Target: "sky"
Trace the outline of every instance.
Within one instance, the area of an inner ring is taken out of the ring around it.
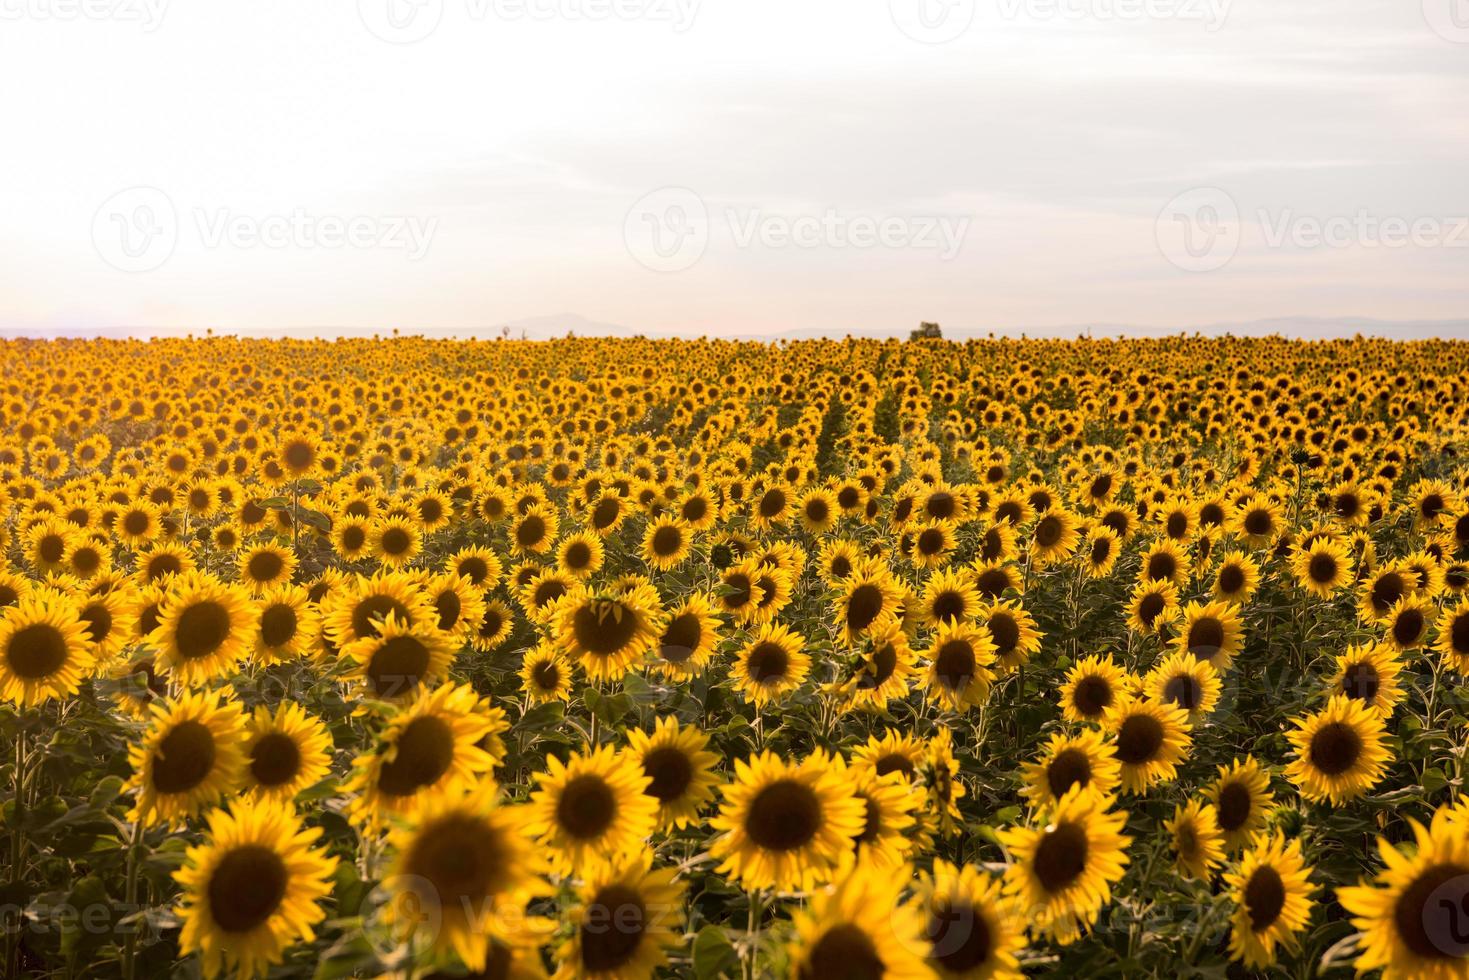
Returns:
[[[192,0],[0,0],[0,332],[42,334],[95,331],[476,331],[566,315],[653,332],[736,335],[904,329],[926,319],[969,330],[1107,323],[1165,329],[1288,316],[1433,321],[1469,315],[1469,0],[335,0],[220,3]]]

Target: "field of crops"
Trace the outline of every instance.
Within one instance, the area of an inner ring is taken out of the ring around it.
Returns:
[[[732,343],[630,340],[449,342],[400,337],[331,341],[0,342],[0,794],[2,977],[677,977],[926,978],[1287,975],[1469,977],[1469,803],[1462,802],[1469,689],[1469,344],[1239,340]]]

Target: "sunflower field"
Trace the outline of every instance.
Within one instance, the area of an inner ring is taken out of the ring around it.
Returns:
[[[1469,718],[1469,344],[1241,339],[725,342],[655,340],[451,341],[392,335],[368,340],[0,341],[0,796],[0,977],[803,978],[1219,977],[1372,973],[1391,978],[1469,978],[1469,801],[1462,794]]]

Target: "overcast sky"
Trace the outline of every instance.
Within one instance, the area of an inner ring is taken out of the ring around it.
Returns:
[[[0,0],[0,328],[40,332],[130,326],[148,329],[476,329],[565,311],[640,329],[727,333],[890,328],[926,319],[974,329],[1106,322],[1177,327],[1278,316],[1463,318],[1469,285],[1469,0],[292,0],[252,0]]]

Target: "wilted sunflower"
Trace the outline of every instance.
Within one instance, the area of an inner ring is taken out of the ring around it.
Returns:
[[[1230,603],[1216,601],[1205,604],[1191,601],[1183,608],[1177,634],[1172,645],[1177,651],[1187,653],[1202,661],[1207,661],[1219,674],[1227,673],[1243,644],[1243,630],[1239,609]]]
[[[88,624],[81,620],[76,602],[50,589],[38,588],[0,613],[0,699],[24,708],[53,699],[65,698],[77,692],[83,679],[92,672],[96,659],[95,651],[88,639]]]
[[[321,625],[316,606],[310,602],[308,590],[300,585],[283,585],[266,590],[256,607],[257,613],[253,653],[257,662],[267,665],[289,661],[314,652],[321,632]]]
[[[1222,687],[1218,673],[1208,661],[1196,659],[1192,653],[1175,652],[1155,665],[1143,679],[1145,695],[1152,701],[1177,707],[1185,711],[1191,724],[1197,724],[1214,710]]]
[[[995,646],[987,628],[963,623],[941,626],[934,635],[929,648],[922,652],[930,662],[925,681],[928,699],[951,710],[961,713],[986,700],[996,675],[991,668],[995,662]]]
[[[1063,717],[1068,721],[1095,724],[1101,724],[1108,709],[1125,698],[1127,691],[1127,672],[1108,656],[1086,656],[1068,670],[1061,692],[1061,705]]]
[[[1129,697],[1107,710],[1105,717],[1106,728],[1112,734],[1114,753],[1121,766],[1121,782],[1125,793],[1141,793],[1157,783],[1175,778],[1177,765],[1186,758],[1191,746],[1190,725],[1187,714],[1173,705],[1156,703],[1136,697]]]
[[[524,829],[524,808],[497,806],[494,782],[486,780],[461,794],[448,794],[431,799],[389,836],[389,844],[396,857],[383,885],[389,896],[382,915],[392,929],[405,938],[414,933],[427,939],[430,958],[441,959],[452,951],[470,971],[485,971],[494,948],[501,943],[513,948],[524,939],[523,930],[536,926],[526,911],[528,901],[550,890],[536,875],[537,860]],[[426,917],[438,927],[431,930],[422,929]]]
[[[250,721],[244,749],[249,762],[245,772],[246,786],[259,796],[289,802],[301,791],[317,783],[329,774],[332,758],[332,738],[323,722],[309,714],[298,704],[283,700],[273,712],[263,705],[256,708]]]
[[[352,807],[353,816],[364,827],[382,826],[391,816],[409,813],[433,796],[456,793],[473,785],[490,772],[504,753],[498,737],[508,727],[502,710],[490,708],[469,685],[446,684],[423,694],[391,717],[373,746],[356,758],[352,779],[343,787],[345,792],[360,794]]]
[[[248,595],[240,587],[223,583],[203,572],[191,572],[171,580],[158,609],[158,624],[147,640],[158,653],[157,663],[162,670],[186,686],[193,686],[231,675],[248,651],[255,627],[255,608]]]
[[[1397,681],[1403,667],[1391,645],[1379,643],[1352,646],[1336,658],[1336,672],[1327,685],[1331,695],[1342,695],[1360,701],[1385,717],[1390,716],[1404,694]]]
[[[660,829],[678,829],[698,821],[700,810],[712,800],[719,780],[713,771],[721,757],[707,750],[709,738],[694,725],[681,726],[676,716],[659,718],[651,735],[637,728],[628,730],[628,751],[641,765],[650,782],[644,792],[657,800]]]
[[[689,678],[701,675],[718,647],[720,623],[714,613],[714,607],[702,593],[695,593],[669,612],[662,634],[654,649],[656,667],[664,676],[675,679]]]
[[[1306,926],[1312,905],[1309,872],[1302,858],[1299,841],[1288,841],[1277,831],[1272,835],[1258,835],[1242,856],[1238,869],[1227,874],[1225,880],[1237,907],[1233,916],[1229,945],[1231,959],[1242,961],[1248,969],[1260,969],[1275,964],[1277,945],[1294,952],[1298,947],[1297,934]]]
[[[573,932],[557,951],[557,980],[643,980],[667,964],[666,950],[680,944],[684,919],[684,886],[676,881],[676,868],[651,869],[651,854],[624,856],[595,870],[578,892],[578,903],[568,913]]]
[[[341,656],[352,665],[344,676],[358,681],[363,695],[369,698],[401,704],[413,700],[423,688],[431,686],[448,674],[453,640],[429,621],[410,626],[395,613],[389,613],[386,620],[376,621],[376,634],[356,640],[342,648]]]
[[[179,912],[182,923],[178,949],[183,956],[198,952],[204,974],[211,978],[226,970],[230,976],[258,977],[283,960],[285,950],[297,942],[315,939],[314,926],[327,915],[319,903],[331,893],[337,858],[329,856],[325,847],[314,847],[322,832],[320,828],[304,828],[288,804],[277,800],[245,798],[210,813],[205,841],[187,849],[184,866],[173,874],[184,891]]]
[[[1381,968],[1383,980],[1456,980],[1469,972],[1469,938],[1465,934],[1461,913],[1469,906],[1469,838],[1448,808],[1437,809],[1428,828],[1409,817],[1414,839],[1412,848],[1400,848],[1379,836],[1378,851],[1385,867],[1370,880],[1353,887],[1338,887],[1337,900],[1353,916],[1352,923],[1360,930],[1356,966],[1359,974]]]
[[[1078,786],[1094,789],[1104,795],[1114,794],[1120,782],[1120,765],[1111,746],[1100,732],[1094,729],[1086,729],[1073,735],[1058,732],[1051,735],[1038,760],[1024,766],[1024,786],[1021,791],[1032,807],[1043,808],[1052,806],[1072,788]]]
[[[1075,787],[1039,816],[1037,826],[1006,828],[996,834],[1013,859],[1004,876],[1004,893],[1016,902],[1035,931],[1049,936],[1060,945],[1069,945],[1095,922],[1102,906],[1110,900],[1112,885],[1121,879],[1129,859],[1126,850],[1132,839],[1120,833],[1126,822],[1126,814],[1109,811],[1110,798],[1084,787]]]
[[[1215,807],[1211,804],[1190,800],[1176,806],[1172,819],[1164,822],[1164,829],[1170,834],[1177,867],[1183,876],[1208,880],[1225,859],[1224,835],[1219,827]]]
[[[646,585],[608,596],[585,588],[578,589],[558,602],[554,616],[554,636],[559,649],[570,659],[575,660],[593,680],[620,680],[634,664],[640,663],[658,642],[664,623],[660,600],[656,591]]]
[[[1315,802],[1325,801],[1337,805],[1363,795],[1381,779],[1392,756],[1383,743],[1385,734],[1383,715],[1361,701],[1338,694],[1330,698],[1325,708],[1313,714],[1294,719],[1295,729],[1286,734],[1295,749],[1296,759],[1284,770],[1304,798]]]
[[[520,673],[523,691],[531,703],[538,704],[553,701],[569,701],[572,687],[572,667],[548,642],[544,641],[525,654]]]
[[[806,890],[830,880],[838,863],[851,849],[853,839],[861,833],[865,824],[863,803],[853,796],[842,772],[831,765],[824,751],[817,750],[800,762],[788,762],[769,752],[734,762],[735,778],[724,790],[724,805],[709,826],[722,834],[709,846],[711,855],[722,862],[716,871],[748,889]]]
[[[606,862],[636,851],[657,827],[658,801],[647,793],[651,780],[636,760],[607,745],[586,754],[574,752],[565,764],[553,755],[546,758],[547,771],[537,776],[537,790],[532,794],[526,829],[547,850],[551,864],[563,873],[586,874]]]
[[[808,908],[794,915],[794,940],[786,952],[792,965],[791,976],[809,980],[867,977],[888,980],[927,980],[933,973],[924,961],[924,915],[914,903],[904,904],[900,898],[903,882],[912,875],[907,867],[892,871],[847,860],[833,885],[815,892]]]
[[[973,865],[957,866],[942,859],[936,859],[931,872],[921,874],[911,903],[923,916],[928,965],[941,980],[1023,980],[1017,956],[1025,945],[1026,923],[1011,900],[1003,896],[1000,882]]]
[[[758,708],[781,698],[800,687],[810,671],[811,657],[803,652],[805,639],[782,624],[767,624],[754,634],[736,655],[732,669],[733,687]]]
[[[152,825],[182,826],[185,820],[235,791],[243,782],[246,761],[244,720],[239,705],[228,701],[221,703],[217,694],[210,692],[185,692],[177,700],[153,703],[142,741],[129,744],[128,754],[133,773],[127,786],[137,791],[136,803],[128,819]]]

